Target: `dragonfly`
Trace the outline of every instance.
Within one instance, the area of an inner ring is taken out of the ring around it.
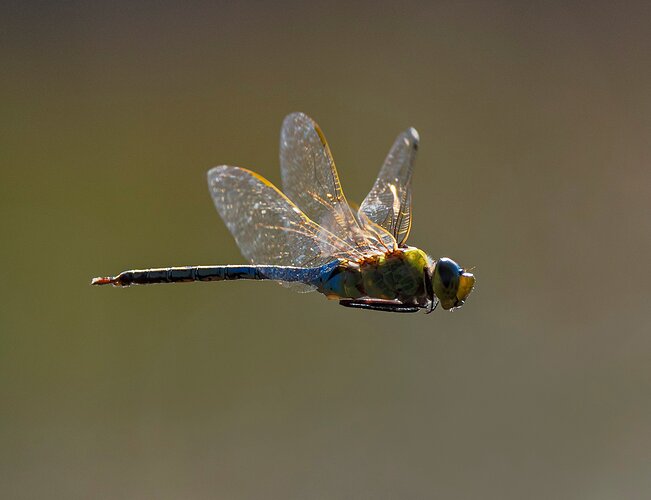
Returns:
[[[323,132],[314,120],[302,113],[292,113],[283,120],[280,142],[280,156],[282,191],[260,175],[245,168],[223,165],[210,169],[207,175],[210,194],[217,210],[249,265],[190,266],[129,270],[112,277],[97,277],[92,280],[93,285],[126,286],[199,281],[272,280],[302,292],[315,290],[347,307],[379,311],[409,313],[421,311],[432,312],[439,303],[444,310],[453,310],[462,306],[475,285],[475,277],[450,258],[431,259],[424,251],[406,244],[412,224],[412,179],[419,138],[417,131],[411,127],[397,136],[370,191],[356,211],[349,203],[344,194],[330,149]]]

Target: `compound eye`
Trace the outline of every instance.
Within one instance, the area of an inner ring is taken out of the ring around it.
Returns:
[[[445,289],[456,288],[459,276],[464,272],[453,260],[446,258],[441,258],[437,264],[437,270],[441,284]]]

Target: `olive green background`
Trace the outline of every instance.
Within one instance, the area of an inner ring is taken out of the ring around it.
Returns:
[[[651,238],[651,9],[648,3],[570,2],[309,3],[3,2],[0,20],[0,209],[2,284],[0,291],[0,497],[8,499],[255,499],[399,499],[639,499],[651,497],[651,321],[649,301]],[[136,267],[244,262],[213,206],[204,179],[209,167],[224,163],[248,167],[278,183],[278,130],[285,114],[301,110],[316,118],[329,140],[349,200],[363,200],[396,134],[412,125],[422,136],[414,187],[414,222],[410,242],[436,257],[449,256],[474,269],[479,283],[462,311],[397,316],[344,309],[316,294],[299,295],[272,283],[239,282],[113,289],[89,287],[90,278]]]

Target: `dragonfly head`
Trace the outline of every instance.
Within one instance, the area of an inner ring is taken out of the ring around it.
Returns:
[[[472,290],[475,282],[475,278],[473,274],[466,272],[454,261],[448,258],[441,258],[436,263],[432,277],[433,289],[436,296],[439,300],[443,309],[449,310],[461,307]]]

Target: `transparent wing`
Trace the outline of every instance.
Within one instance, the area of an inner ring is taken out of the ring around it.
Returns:
[[[374,234],[361,228],[344,195],[330,150],[325,137],[319,127],[313,120],[303,113],[294,113],[287,116],[282,124],[280,147],[280,157],[283,192],[311,219],[342,240],[347,242],[364,254],[375,252],[385,249]]]
[[[327,231],[311,220],[292,202],[267,180],[251,171],[237,167],[219,166],[211,169],[208,173],[209,189],[218,212],[233,235],[243,255],[252,263],[304,267],[315,267],[339,258],[356,260],[362,256],[356,248]]]
[[[411,182],[415,158],[418,147],[419,139],[418,133],[414,128],[410,128],[398,136],[388,154],[373,187],[360,206],[359,213],[360,220],[366,218],[392,234],[398,244],[404,244],[409,234],[411,226]]]

